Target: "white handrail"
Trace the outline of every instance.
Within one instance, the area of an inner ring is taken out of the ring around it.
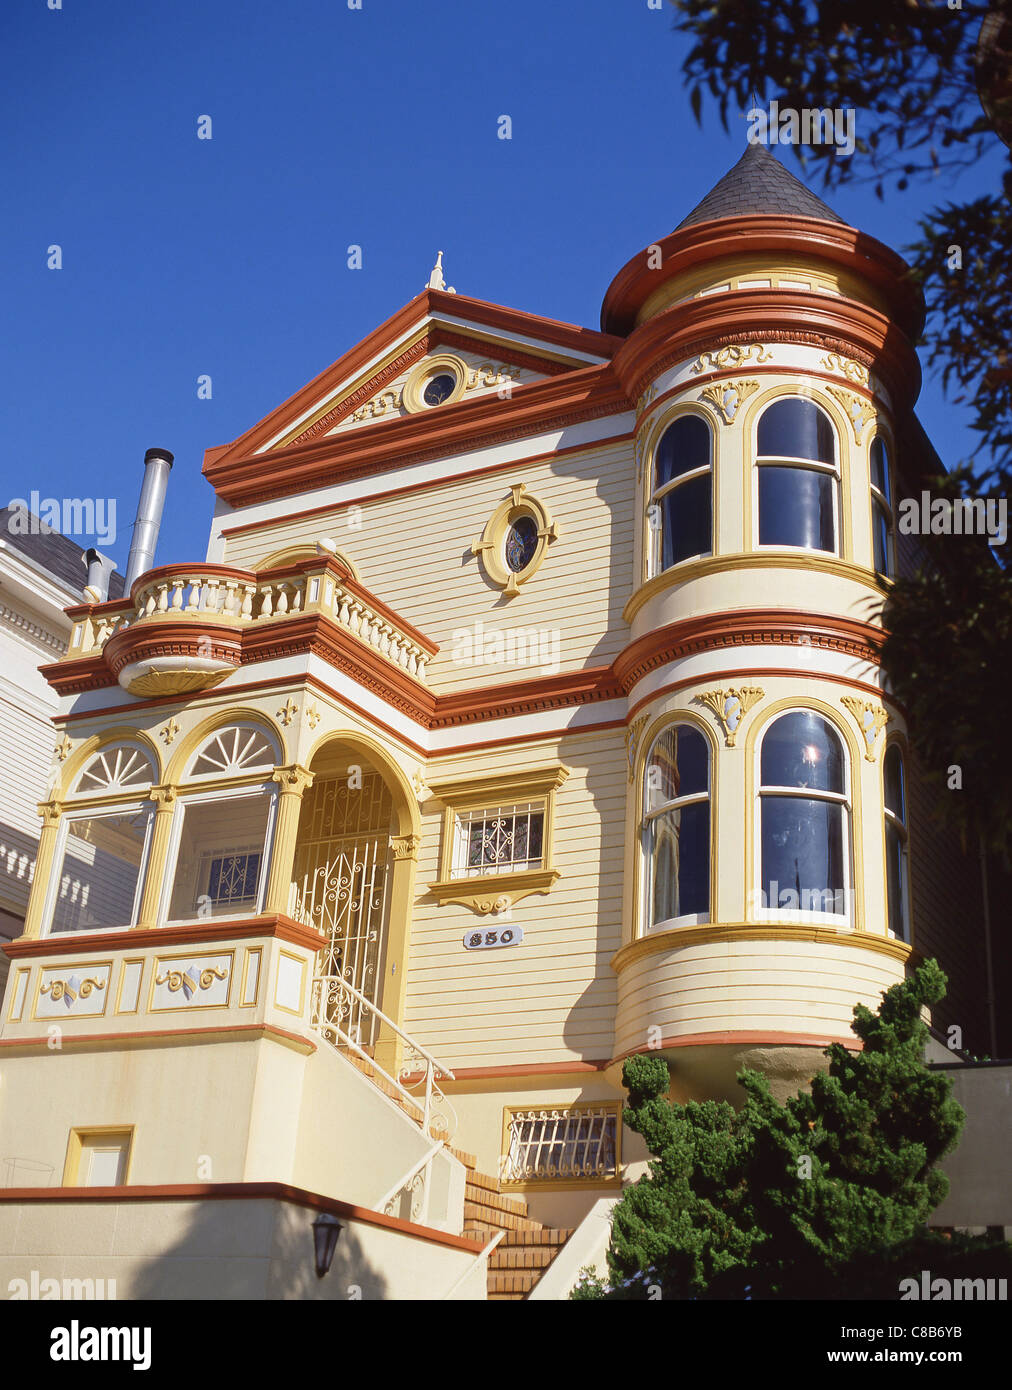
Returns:
[[[313,1016],[310,1021],[313,1028],[328,1042],[332,1041],[328,1033],[340,1039],[342,1045],[356,1054],[387,1081],[410,1107],[421,1114],[423,1131],[429,1138],[434,1076],[438,1075],[453,1079],[455,1074],[401,1029],[360,991],[339,975],[322,975],[313,977],[313,986],[320,986],[319,992],[313,991]],[[415,1096],[363,1049],[359,1043],[334,1020],[327,1018],[322,1003],[325,991],[328,995],[336,988],[346,990],[373,1014],[387,1024],[415,1051],[426,1061],[424,1100]],[[445,1100],[442,1092],[436,1086],[437,1093]]]
[[[483,1259],[487,1262],[487,1258],[505,1236],[506,1230],[499,1230],[496,1234],[458,1277],[442,1297],[442,1302],[450,1297],[471,1273],[477,1264]]]
[[[394,1184],[374,1206],[373,1211],[382,1212],[395,1195],[411,1182],[420,1171],[429,1164],[432,1158],[444,1145],[445,1141],[441,1139],[432,1143],[420,1159],[409,1169],[405,1175]]]

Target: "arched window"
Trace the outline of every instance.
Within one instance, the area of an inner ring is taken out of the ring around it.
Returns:
[[[104,747],[89,760],[75,782],[67,814],[62,817],[46,909],[47,934],[131,927],[135,921],[141,897],[153,810],[147,794],[158,773],[153,759],[143,747],[125,742]],[[76,798],[108,798],[114,802],[109,806],[72,806]]]
[[[760,545],[784,546],[838,553],[838,474],[836,438],[829,418],[815,403],[803,398],[788,398],[771,403],[759,419],[757,439],[758,495],[758,529]]]
[[[199,790],[183,795],[173,823],[173,839],[169,859],[170,869],[164,891],[164,917],[169,921],[254,915],[261,910],[266,886],[273,829],[276,789],[270,777],[282,754],[274,736],[255,724],[240,723],[223,728],[210,735],[191,762],[189,776],[202,782],[212,779],[242,779],[238,785]]]
[[[155,779],[156,771],[152,759],[146,751],[135,745],[124,743],[104,748],[89,760],[76,781],[73,794],[83,796],[96,796],[134,790],[141,791],[152,785]]]
[[[273,737],[254,724],[235,724],[217,731],[207,739],[191,763],[190,772],[191,777],[224,777],[271,769],[279,762],[280,751]]]
[[[881,435],[876,435],[871,444],[870,451],[871,498],[874,566],[877,573],[891,577],[895,572],[895,542],[891,467],[887,445]]]
[[[710,920],[710,877],[709,746],[705,737],[692,726],[675,724],[664,730],[652,744],[644,772],[643,844],[645,868],[645,925],[647,930]]]
[[[883,766],[885,822],[886,875],[888,923],[889,934],[904,941],[909,941],[909,918],[907,862],[907,839],[905,789],[905,778],[901,750],[895,742],[887,746]]]
[[[764,731],[760,750],[759,826],[761,845],[761,876],[758,901],[760,914],[794,912],[823,914],[843,920],[850,920],[848,767],[842,739],[828,721],[812,711],[800,710],[781,715]]]
[[[712,553],[712,438],[707,422],[697,415],[684,415],[673,422],[662,435],[655,452],[651,501],[648,513],[652,540],[651,573],[658,573],[684,560]]]

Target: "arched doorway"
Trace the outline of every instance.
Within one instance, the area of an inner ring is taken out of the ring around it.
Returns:
[[[293,901],[295,918],[319,929],[327,939],[317,964],[317,975],[346,981],[374,1005],[382,1008],[390,919],[393,860],[391,841],[398,828],[393,793],[381,771],[358,750],[336,742],[322,749],[310,766],[315,780],[303,797],[293,872]],[[338,1012],[333,1021],[363,1048],[372,1049],[379,1038],[379,1022],[375,1014],[349,991],[334,991],[331,999]]]

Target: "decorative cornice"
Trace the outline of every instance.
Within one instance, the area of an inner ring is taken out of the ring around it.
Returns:
[[[17,938],[0,946],[10,959],[19,959],[27,957],[106,954],[118,950],[136,951],[150,946],[159,949],[166,946],[213,946],[233,939],[264,938],[274,937],[316,952],[326,941],[322,933],[282,914],[271,914],[256,918],[246,918],[224,923],[188,925],[60,934],[41,938]]]

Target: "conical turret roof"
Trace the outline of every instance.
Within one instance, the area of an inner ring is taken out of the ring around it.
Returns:
[[[677,227],[676,231],[705,221],[757,214],[809,217],[846,225],[824,202],[813,193],[761,144],[749,144],[739,160]]]

